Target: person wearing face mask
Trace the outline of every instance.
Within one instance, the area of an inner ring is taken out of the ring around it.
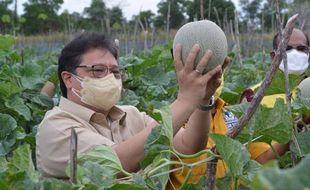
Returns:
[[[309,38],[307,34],[302,31],[298,29],[294,28],[287,46],[287,59],[288,73],[291,82],[293,78],[299,78],[299,82],[307,77],[307,72],[309,72]],[[277,98],[281,98],[281,99],[285,100],[285,89],[283,84],[282,93],[278,94],[269,94],[263,97],[261,104],[267,107],[272,108]],[[242,94],[240,100],[242,102],[250,102],[253,98],[255,93],[253,92],[257,91],[261,83],[259,83],[245,90]],[[272,61],[275,56],[275,52],[278,48],[280,37],[278,32],[273,39],[273,49],[270,54]],[[284,64],[282,60],[279,66],[279,70],[277,71],[276,75],[284,79]],[[295,89],[298,84],[295,84],[295,86],[290,86],[291,89]]]
[[[145,113],[132,106],[118,106],[117,103],[121,96],[122,83],[120,69],[118,63],[118,52],[114,43],[103,34],[95,33],[83,33],[65,46],[61,52],[58,62],[58,75],[62,95],[58,106],[47,112],[43,120],[39,125],[36,137],[36,156],[37,166],[43,177],[52,177],[62,179],[68,179],[65,170],[70,158],[70,143],[71,129],[75,128],[78,139],[78,154],[85,153],[99,146],[109,146],[114,149],[124,169],[128,172],[136,172],[139,168],[139,162],[143,159],[145,142],[152,129],[159,124]],[[181,52],[182,44],[177,44],[175,50],[174,60],[176,68],[176,73],[179,89],[177,98],[170,106],[174,139],[174,148],[183,154],[193,154],[203,149],[210,124],[211,113],[210,108],[214,103],[211,97],[221,82],[222,68],[218,66],[204,75],[200,74],[212,55],[210,50],[206,51],[196,68],[193,68],[195,59],[200,50],[198,45],[194,45],[184,65],[181,60]],[[188,126],[185,130],[181,126],[188,120]],[[184,136],[192,138],[187,140]]]
[[[309,72],[309,38],[307,34],[300,30],[294,27],[287,46],[287,62],[289,77],[290,82],[292,78],[298,78],[297,82],[300,82],[307,77],[307,72]],[[286,97],[284,83],[284,65],[283,61],[282,61],[276,74],[277,75],[283,78],[283,84],[282,93],[276,94],[269,94],[264,96],[261,102],[262,105],[269,108],[273,108],[277,98],[281,98],[285,101]],[[245,90],[242,94],[240,100],[242,102],[251,102],[254,96],[255,92],[260,87],[260,83]],[[260,163],[264,163],[276,158],[276,156],[271,149],[269,149],[258,158]],[[273,146],[276,152],[281,156],[289,150],[289,144],[281,144],[274,142]],[[270,54],[272,61],[275,56],[275,52],[279,46],[280,37],[278,33],[273,37],[273,50]],[[294,86],[290,86],[293,92],[297,87],[298,83]]]
[[[231,112],[224,107],[228,105],[224,100],[220,98],[221,93],[224,86],[224,75],[222,75],[222,82],[221,84],[214,94],[215,100],[214,108],[211,111],[212,115],[211,120],[210,132],[225,135],[232,131],[234,127],[238,122],[238,118]],[[167,190],[171,190],[178,189],[185,181],[187,174],[188,176],[189,169],[185,167],[181,169],[171,173],[170,176],[170,183],[168,183]],[[268,144],[260,142],[254,142],[249,145],[249,151],[252,159],[260,162],[259,158],[265,154],[270,147]],[[188,183],[198,183],[201,177],[205,176],[206,172],[206,162],[192,168],[191,175],[188,180]],[[224,177],[226,172],[228,171],[228,167],[223,160],[218,160],[217,165],[215,178],[220,178]],[[206,160],[208,154],[204,154],[195,158],[187,159],[182,159],[183,162],[190,163],[196,163],[203,160]],[[212,139],[208,137],[208,141],[205,149],[212,149],[215,145]],[[229,189],[233,189],[232,187]]]

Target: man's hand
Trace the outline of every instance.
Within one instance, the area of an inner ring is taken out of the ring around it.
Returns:
[[[206,98],[210,98],[214,93],[217,88],[221,82],[222,69],[222,65],[220,65],[215,68],[202,76],[202,72],[207,65],[209,60],[212,55],[212,50],[207,50],[204,55],[199,62],[195,70],[194,67],[194,62],[198,54],[200,49],[198,44],[195,44],[192,48],[183,66],[181,58],[181,44],[176,45],[174,60],[176,69],[176,73],[177,79],[179,86],[178,100],[185,103],[195,107],[201,104],[205,103]]]
[[[206,94],[204,99],[203,100],[203,104],[208,104],[212,95],[214,94],[217,89],[221,84],[222,80],[221,79],[222,73],[226,67],[230,64],[230,60],[231,61],[229,57],[226,57],[223,64],[221,65],[222,71],[221,73],[218,73],[208,81],[206,88]]]

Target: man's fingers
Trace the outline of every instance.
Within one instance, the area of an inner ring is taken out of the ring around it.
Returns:
[[[177,74],[183,67],[182,61],[181,58],[181,52],[182,48],[181,44],[177,44],[175,48],[174,49],[174,60],[176,71]]]
[[[204,75],[203,74],[203,79],[204,83],[208,84],[207,83],[210,79],[214,77],[215,78],[220,78],[222,74],[222,67],[223,66],[219,65],[216,67],[215,68]]]
[[[195,44],[191,49],[191,51],[189,53],[187,59],[186,57],[186,62],[184,67],[187,72],[189,72],[193,71],[194,65],[195,60],[200,50],[200,48],[198,44]]]
[[[196,68],[196,70],[198,70],[202,72],[206,67],[209,61],[212,56],[213,52],[211,50],[207,50],[204,55],[199,62],[199,63]]]

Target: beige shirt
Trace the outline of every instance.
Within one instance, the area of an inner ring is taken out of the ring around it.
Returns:
[[[107,122],[106,116],[103,114],[94,112],[94,111],[73,102],[63,97],[61,97],[59,105],[47,112],[43,120],[39,126],[36,138],[36,153],[37,167],[44,177],[66,178],[65,169],[70,158],[70,144],[71,128],[74,127],[78,138],[78,153],[84,153],[100,145],[104,145],[111,146],[120,142],[124,141],[138,133],[145,128],[154,124],[155,120],[154,120],[143,112],[139,112],[138,109],[132,106],[114,106],[109,113]]]

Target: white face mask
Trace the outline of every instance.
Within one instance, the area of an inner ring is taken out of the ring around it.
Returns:
[[[73,75],[76,79],[80,81],[82,89],[79,91],[73,88],[72,89],[73,93],[80,97],[81,101],[88,105],[92,106],[98,109],[101,109],[106,111],[111,109],[119,101],[121,96],[122,84],[121,79],[116,79],[113,74],[110,74],[102,78],[92,78],[86,77],[83,79],[77,76]]]
[[[291,74],[300,75],[304,73],[307,69],[309,65],[309,55],[303,52],[298,51],[294,49],[293,49],[286,52],[287,53],[287,57],[288,73]],[[280,63],[279,69],[283,71],[284,73],[284,63],[282,59],[281,65]]]

